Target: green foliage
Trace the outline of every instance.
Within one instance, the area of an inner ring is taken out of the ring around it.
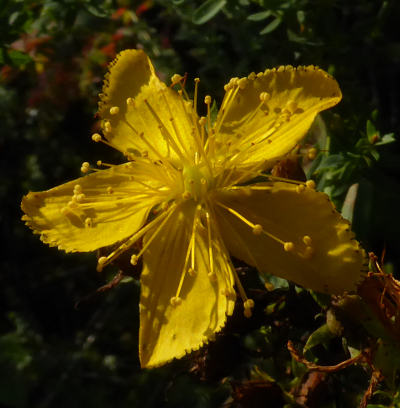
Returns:
[[[88,296],[113,277],[96,275],[94,255],[66,255],[42,245],[20,221],[19,199],[30,190],[44,190],[78,176],[81,161],[122,161],[117,153],[90,142],[90,134],[96,131],[96,104],[107,63],[123,48],[141,47],[150,55],[164,80],[176,72],[188,73],[187,90],[192,91],[192,78],[200,77],[200,101],[207,93],[213,97],[212,115],[223,98],[223,85],[231,78],[279,65],[319,65],[337,78],[345,98],[338,107],[318,118],[300,151],[307,175],[317,180],[318,188],[328,193],[347,218],[353,220],[353,228],[368,251],[379,253],[386,247],[386,265],[398,278],[400,246],[398,209],[400,205],[398,136],[400,127],[398,82],[400,67],[400,43],[397,26],[400,15],[400,4],[395,0],[326,0],[318,2],[307,0],[172,0],[134,1],[124,0],[3,0],[0,9],[0,145],[2,154],[0,180],[2,247],[0,286],[0,405],[7,407],[124,407],[132,406],[162,407],[272,406],[276,407],[357,407],[367,390],[373,369],[365,362],[331,373],[311,374],[304,364],[292,358],[286,347],[289,338],[308,360],[321,365],[334,365],[367,349],[375,349],[372,364],[385,375],[369,401],[368,407],[400,407],[399,347],[387,325],[361,297],[354,294],[335,299],[298,288],[282,279],[271,277],[269,283],[260,281],[253,269],[241,267],[243,284],[256,301],[254,317],[245,320],[239,306],[223,333],[209,347],[159,369],[140,371],[137,355],[138,307],[139,288],[136,279],[126,279],[122,285],[101,295]],[[314,160],[307,159],[307,149],[314,145],[319,153]]]

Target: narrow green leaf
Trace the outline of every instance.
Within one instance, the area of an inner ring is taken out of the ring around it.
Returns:
[[[266,26],[265,26],[263,30],[261,30],[259,34],[262,35],[268,34],[269,33],[273,31],[281,24],[282,20],[278,17],[275,18],[275,19]]]
[[[248,20],[253,21],[259,21],[263,20],[267,18],[271,15],[271,10],[267,10],[265,11],[264,11],[252,14],[247,17]]]
[[[341,212],[342,216],[350,222],[352,222],[353,218],[354,210],[357,197],[358,189],[359,186],[357,182],[356,184],[351,185],[347,192],[342,208]]]
[[[371,143],[373,140],[373,139],[377,133],[376,127],[374,125],[370,120],[367,120],[366,128],[368,139]]]
[[[193,23],[200,25],[205,23],[214,17],[226,4],[226,0],[208,0],[195,10],[192,19]]]

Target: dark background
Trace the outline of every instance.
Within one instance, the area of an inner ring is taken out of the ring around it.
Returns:
[[[288,337],[304,342],[310,333],[323,323],[326,310],[306,291],[275,280],[276,291],[264,293],[257,277],[250,271],[243,278],[247,288],[263,306],[281,304],[270,317],[261,309],[249,322],[237,314],[211,347],[160,369],[140,370],[137,355],[138,305],[139,285],[132,279],[105,293],[86,297],[111,279],[117,268],[105,274],[97,274],[95,254],[65,254],[42,244],[21,221],[20,199],[29,191],[44,190],[80,176],[80,163],[101,159],[117,163],[124,161],[117,152],[91,142],[90,136],[98,127],[94,116],[106,66],[121,49],[142,47],[152,59],[161,77],[167,81],[173,73],[189,73],[188,90],[192,90],[192,78],[201,77],[200,95],[210,94],[221,102],[224,84],[231,78],[278,65],[318,65],[335,76],[343,91],[343,101],[319,120],[326,128],[314,127],[310,140],[322,150],[309,171],[318,182],[318,188],[329,193],[340,210],[350,185],[359,184],[354,211],[350,211],[357,236],[367,250],[380,255],[386,249],[386,269],[399,276],[399,250],[400,167],[398,142],[378,145],[399,133],[400,3],[396,0],[287,0],[129,1],[103,0],[21,1],[3,0],[0,10],[0,188],[2,247],[0,276],[0,407],[165,407],[263,406],[294,406],[305,377],[305,370],[294,367],[286,348]],[[322,380],[322,399],[315,385],[307,406],[330,407],[355,407],[367,388],[370,374],[365,368],[353,367]],[[345,357],[341,345],[343,338],[337,337],[315,350],[313,355],[319,362],[334,363]],[[375,396],[378,406],[387,406],[394,401],[393,388],[384,383],[380,389],[388,395]],[[264,380],[263,385],[247,389],[246,382]],[[329,153],[324,142],[328,136],[330,140]]]

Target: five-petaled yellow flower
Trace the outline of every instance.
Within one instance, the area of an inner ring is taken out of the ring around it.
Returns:
[[[22,200],[23,219],[48,244],[67,251],[91,251],[118,243],[117,249],[99,259],[97,269],[101,270],[126,250],[134,252],[140,242],[142,248],[131,256],[131,263],[135,264],[142,258],[139,349],[142,367],[157,366],[199,348],[221,330],[234,307],[236,294],[242,298],[245,316],[250,316],[255,301],[247,298],[231,260],[229,254],[255,267],[262,273],[274,274],[316,291],[334,294],[354,290],[363,276],[364,252],[354,239],[348,223],[334,209],[327,196],[314,190],[312,180],[305,183],[278,179],[264,172],[294,148],[307,131],[318,113],[338,103],[342,96],[335,80],[320,68],[283,66],[243,78],[233,78],[225,87],[225,94],[216,120],[212,124],[210,112],[211,96],[204,97],[208,115],[200,118],[197,113],[197,94],[199,79],[195,79],[194,102],[187,97],[182,76],[174,75],[171,82],[181,88],[176,91],[159,80],[149,59],[142,50],[125,50],[114,60],[106,77],[99,106],[103,135],[95,133],[92,140],[104,142],[123,153],[129,162],[119,165],[100,165],[108,167],[44,192],[30,193]],[[85,174],[91,167],[85,162],[81,169]]]

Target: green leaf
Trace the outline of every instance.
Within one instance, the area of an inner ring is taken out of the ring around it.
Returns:
[[[4,64],[11,65],[16,67],[20,67],[25,65],[32,61],[32,58],[27,54],[17,50],[9,49],[2,48],[1,50],[0,48],[0,64]]]
[[[394,133],[389,133],[391,134],[386,134],[382,137],[380,141],[375,144],[375,145],[380,146],[378,145],[383,145],[395,142],[396,140]]]
[[[376,127],[374,125],[370,120],[367,120],[366,129],[369,142],[372,143],[374,138],[376,137],[377,133]]]
[[[304,354],[309,350],[314,347],[321,344],[323,345],[327,345],[327,343],[333,338],[337,336],[333,334],[326,323],[313,332],[309,337],[303,349],[303,354]]]
[[[272,11],[271,10],[268,10],[264,11],[252,14],[247,17],[248,20],[253,21],[259,21],[263,20],[267,18],[271,15]]]
[[[262,35],[264,35],[270,33],[276,29],[281,23],[282,21],[280,17],[276,17],[275,19],[266,26],[265,26],[263,30],[261,30],[259,34]]]
[[[341,212],[342,216],[350,222],[352,222],[355,205],[357,197],[358,189],[359,186],[358,183],[351,185],[347,192],[342,208]]]
[[[192,19],[193,23],[200,25],[205,23],[214,17],[226,4],[226,0],[208,0],[195,10]]]
[[[107,11],[101,6],[99,6],[91,4],[87,4],[86,6],[86,10],[95,17],[104,18],[108,17],[110,14],[111,13]]]
[[[297,14],[297,19],[300,24],[303,24],[305,20],[305,12],[302,10],[298,10],[296,14]]]

